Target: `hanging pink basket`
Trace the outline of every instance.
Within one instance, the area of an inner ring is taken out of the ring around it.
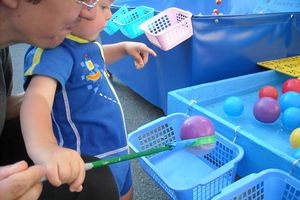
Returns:
[[[147,37],[150,41],[152,43],[163,50],[168,50],[174,47],[180,43],[184,41],[193,35],[192,23],[191,21],[192,13],[177,8],[171,7],[173,8],[169,8],[141,24],[140,27],[145,33]]]

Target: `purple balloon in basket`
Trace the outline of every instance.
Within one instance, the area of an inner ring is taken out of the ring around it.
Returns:
[[[191,139],[208,136],[212,136],[215,135],[214,125],[212,123],[209,119],[203,116],[197,115],[193,116],[192,116],[185,120],[180,129],[180,136],[182,140]],[[215,143],[211,144],[207,144],[195,147],[188,147],[187,149],[193,153],[197,155],[204,155],[209,153],[214,149],[215,145]]]
[[[280,114],[280,107],[278,102],[274,99],[270,97],[266,97],[259,99],[255,104],[253,109],[253,113],[256,119],[261,122],[266,123],[271,123],[277,120]]]

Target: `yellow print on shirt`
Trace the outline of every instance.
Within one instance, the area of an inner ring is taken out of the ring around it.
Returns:
[[[86,54],[85,59],[85,64],[88,69],[90,73],[91,74],[87,75],[86,76],[87,79],[92,81],[96,81],[101,78],[101,73],[99,69],[95,69],[95,67],[93,63],[88,57]]]

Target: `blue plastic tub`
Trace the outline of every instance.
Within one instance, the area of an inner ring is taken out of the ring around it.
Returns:
[[[258,121],[254,118],[253,111],[254,102],[258,101],[258,95],[259,89],[266,85],[273,85],[280,93],[282,83],[292,77],[270,70],[262,72],[233,78],[194,86],[181,89],[170,92],[168,98],[168,114],[176,112],[188,112],[191,114],[201,114],[206,116],[211,119],[215,126],[215,129],[230,140],[236,139],[236,143],[243,147],[245,151],[245,156],[239,165],[238,174],[241,176],[245,176],[251,173],[256,173],[265,169],[272,168],[278,168],[284,171],[289,171],[293,162],[297,159],[296,152],[291,146],[289,141],[290,131],[283,128],[280,117],[273,123],[269,124],[265,124]],[[239,117],[230,117],[225,114],[223,110],[223,103],[228,96],[238,96],[245,104],[244,113]],[[300,179],[300,164],[295,165],[295,172],[294,176]]]
[[[149,7],[144,6],[140,6],[120,16],[113,20],[114,23],[119,27],[121,32],[127,37],[132,39],[137,37],[143,34],[144,33],[139,27],[142,23],[154,16],[154,9]]]
[[[150,156],[141,158],[139,160],[142,167],[155,182],[173,199],[210,199],[221,191],[225,187],[234,182],[238,162],[243,158],[243,149],[229,141],[218,133],[216,133],[217,138],[216,147],[212,152],[204,156],[198,156],[193,154],[185,149],[164,152]],[[129,145],[134,152],[138,152],[165,145],[165,144],[181,140],[179,133],[180,126],[189,116],[181,113],[177,113],[164,117],[160,118],[152,122],[141,127],[135,131],[129,134]]]
[[[221,193],[213,198],[213,200],[266,200],[300,200],[300,181],[295,178],[287,173],[277,169],[268,169],[256,174],[252,174],[239,180],[231,185],[223,189]]]
[[[112,35],[118,31],[119,29],[119,28],[115,23],[113,20],[117,19],[116,18],[121,16],[122,15],[123,15],[128,12],[128,8],[125,6],[120,7],[112,16],[111,19],[107,22],[107,26],[104,30],[107,34]]]

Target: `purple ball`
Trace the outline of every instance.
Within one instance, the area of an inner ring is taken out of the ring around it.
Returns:
[[[180,129],[180,136],[182,140],[191,139],[207,136],[211,136],[215,135],[215,132],[214,127],[210,120],[205,117],[198,115],[197,115],[189,117],[187,120],[185,120]],[[211,152],[215,147],[215,143],[211,144],[207,144],[195,147],[188,147],[187,150],[197,155],[202,156]]]
[[[210,120],[205,117],[198,115],[197,115],[189,117],[187,120],[185,120],[180,129],[180,136],[182,140],[188,139],[192,139],[205,136],[211,136],[215,134],[214,126],[213,125]]]
[[[256,119],[259,121],[266,123],[271,123],[277,120],[280,114],[280,107],[277,101],[274,99],[270,97],[266,97],[259,99],[255,104],[253,109],[253,113]]]

